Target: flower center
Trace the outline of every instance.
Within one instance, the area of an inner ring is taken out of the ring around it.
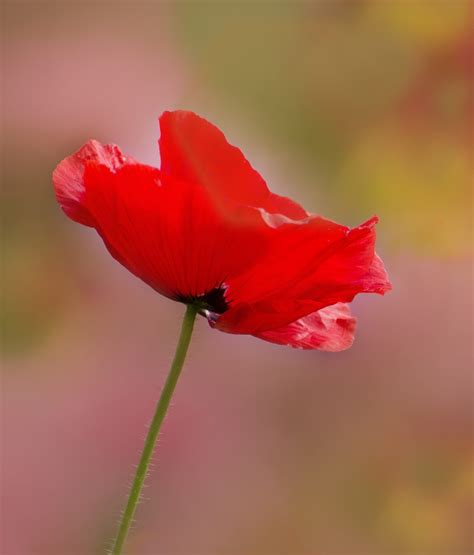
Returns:
[[[230,307],[225,297],[227,286],[222,285],[215,288],[208,292],[198,296],[192,296],[182,297],[178,300],[184,303],[193,305],[198,309],[198,313],[213,321],[217,320],[218,316],[224,313]]]

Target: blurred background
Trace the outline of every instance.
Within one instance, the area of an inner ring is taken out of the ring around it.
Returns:
[[[472,519],[474,484],[472,449],[472,228],[473,18],[470,0],[350,0],[303,2],[164,2],[10,1],[3,2],[3,306],[2,423],[3,555],[100,555],[110,546],[153,409],[173,354],[184,307],[159,296],[112,260],[93,231],[70,222],[57,208],[50,178],[56,164],[90,138],[116,143],[139,161],[159,165],[157,116],[165,109],[189,108],[213,121],[243,150],[274,191],[291,196],[312,211],[353,226],[378,213],[378,250],[385,261],[395,289],[385,297],[359,296],[353,304],[359,327],[354,348],[339,354],[294,351],[248,337],[212,332],[201,319],[165,428],[128,550],[138,555],[467,555],[473,553]]]

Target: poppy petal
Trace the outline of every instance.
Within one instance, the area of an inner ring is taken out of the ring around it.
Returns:
[[[342,303],[337,304],[323,308],[283,327],[254,334],[259,338],[274,343],[302,349],[316,349],[324,351],[335,352],[347,349],[353,344],[356,321],[351,315],[349,305]]]
[[[209,122],[190,111],[165,111],[159,119],[161,133],[159,143],[162,171],[181,180],[199,184],[206,188],[215,200],[223,202],[229,201],[264,209],[270,213],[278,213],[295,220],[307,217],[307,212],[295,202],[290,199],[271,193],[263,179],[246,159],[240,149],[229,144],[221,131]]]
[[[90,215],[84,207],[83,200],[85,190],[84,179],[84,168],[88,161],[95,161],[107,167],[112,171],[116,171],[123,166],[135,162],[132,158],[123,154],[117,145],[111,144],[104,145],[95,140],[90,140],[76,152],[60,162],[53,173],[53,181],[58,202],[66,214],[76,222],[93,227],[94,222]]]
[[[188,302],[222,286],[225,281],[254,263],[262,254],[266,247],[266,227],[257,211],[247,207],[238,207],[226,219],[217,211],[205,189],[187,182],[179,182],[154,168],[139,164],[129,164],[113,172],[104,165],[89,162],[85,167],[84,182],[86,191],[84,203],[107,247],[113,256],[133,273],[158,291],[176,300]]]
[[[281,236],[271,244],[267,256],[261,259],[256,267],[230,281],[228,295],[231,302],[229,310],[219,318],[215,325],[219,329],[233,333],[257,333],[286,325],[322,308],[341,302],[350,302],[356,294],[364,292],[384,293],[392,288],[380,258],[374,253],[376,217],[352,230],[320,218],[314,218],[306,223],[280,226]]]
[[[318,293],[318,298],[322,298],[328,301],[334,299],[330,304],[341,301],[350,303],[356,294],[361,292],[384,294],[392,288],[382,261],[375,253],[376,231],[375,227],[378,221],[378,217],[374,217],[359,226],[350,230],[344,240],[340,241],[332,250],[332,252],[321,261],[313,275],[308,275],[298,283],[292,293],[298,297],[305,296],[309,293]]]

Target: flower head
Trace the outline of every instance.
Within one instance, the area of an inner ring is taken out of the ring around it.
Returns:
[[[160,119],[161,169],[142,164],[123,154],[117,146],[91,140],[78,151],[60,162],[52,175],[57,199],[66,214],[76,222],[95,228],[113,257],[158,292],[176,301],[195,304],[213,327],[229,333],[250,334],[268,341],[300,348],[339,351],[352,345],[355,323],[347,305],[359,292],[385,294],[391,287],[383,263],[375,253],[375,217],[353,229],[308,213],[294,201],[271,192],[262,178],[251,166],[239,149],[229,144],[221,131],[191,111],[164,112]]]

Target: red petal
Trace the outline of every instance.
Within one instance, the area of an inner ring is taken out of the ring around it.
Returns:
[[[383,294],[391,289],[391,285],[381,259],[375,253],[376,232],[375,226],[378,221],[376,216],[348,232],[347,236],[334,247],[331,253],[323,259],[313,275],[309,275],[302,279],[293,290],[293,294],[301,297],[315,290],[316,284],[319,298],[324,298],[332,304],[339,301],[350,302],[356,294],[361,292]]]
[[[61,161],[53,172],[53,181],[58,202],[66,214],[73,220],[85,225],[94,226],[94,221],[83,205],[83,199],[85,190],[84,179],[84,169],[87,162],[95,161],[107,167],[112,171],[116,171],[124,165],[135,162],[132,158],[124,155],[116,145],[112,144],[103,145],[97,141],[91,139],[75,153]]]
[[[85,205],[111,254],[132,272],[161,293],[176,299],[199,296],[210,291],[252,264],[259,258],[266,247],[266,228],[258,212],[251,208],[239,207],[225,218],[217,211],[205,189],[197,185],[177,181],[154,168],[137,164],[124,166],[114,173],[105,166],[90,162],[85,166],[84,181],[86,190]]]
[[[276,230],[281,235],[270,246],[267,256],[263,258],[248,272],[229,281],[228,297],[231,302],[230,309],[218,319],[216,326],[224,331],[236,333],[258,333],[286,325],[324,307],[341,302],[350,302],[356,294],[364,292],[386,293],[391,287],[381,260],[374,253],[376,217],[352,230],[319,218],[311,218],[306,223],[294,224],[284,224]]]
[[[216,127],[204,119],[191,112],[185,111],[167,112],[163,113],[159,120],[161,132],[159,143],[161,158],[161,168],[164,173],[174,176],[182,180],[200,184],[207,189],[214,199],[220,201],[229,201],[264,209],[270,213],[279,213],[296,220],[307,217],[306,210],[291,200],[271,193],[262,177],[253,169],[240,150],[228,143],[223,133]]]
[[[342,303],[337,304],[324,308],[287,325],[279,328],[255,334],[259,338],[270,342],[302,349],[315,349],[332,352],[341,351],[349,348],[353,344],[356,321],[351,315],[349,305]]]

